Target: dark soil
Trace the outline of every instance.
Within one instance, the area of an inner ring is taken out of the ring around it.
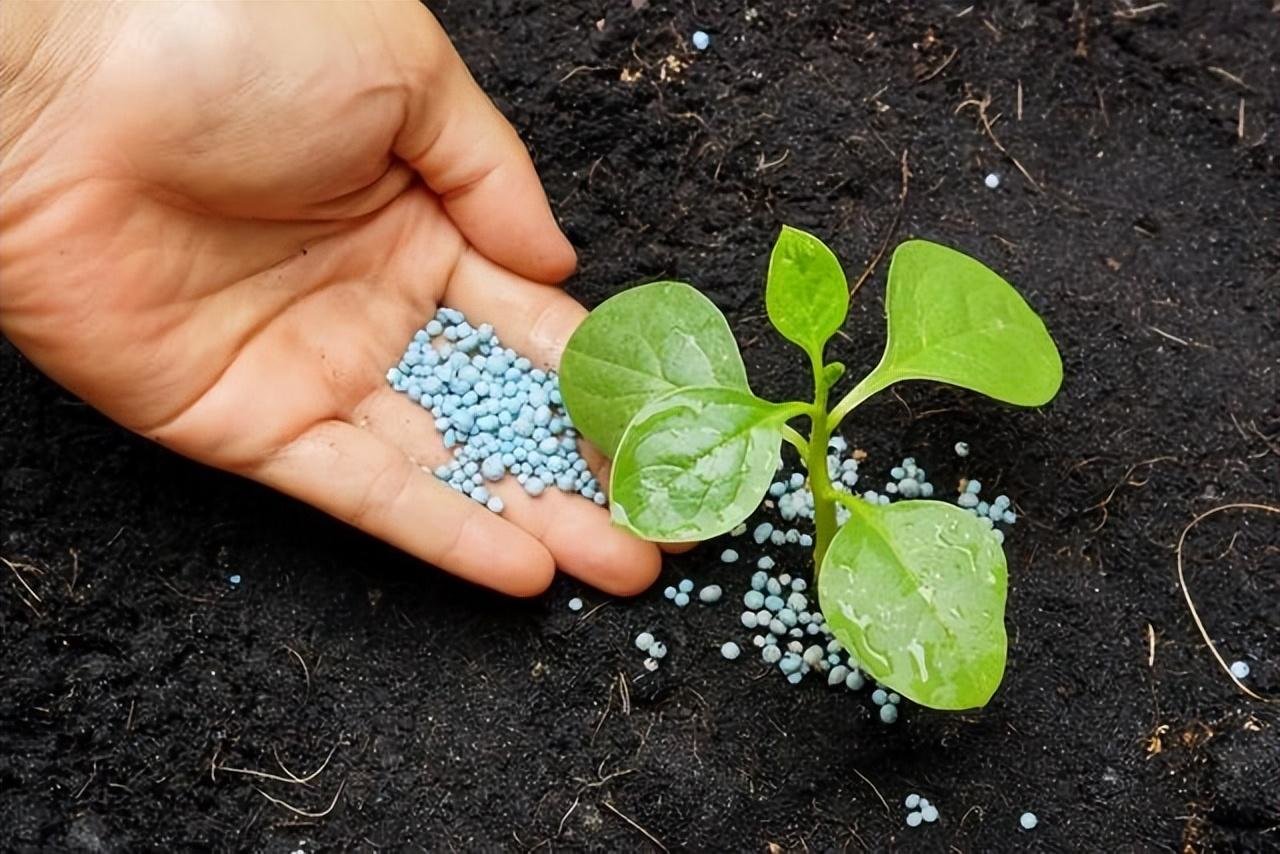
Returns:
[[[605,600],[564,580],[540,601],[511,602],[462,585],[282,497],[181,460],[116,428],[39,376],[13,349],[0,343],[0,556],[37,568],[20,570],[38,602],[0,565],[0,849],[24,851],[645,849],[641,826],[671,850],[1280,850],[1280,712],[1243,696],[1211,660],[1176,584],[1174,544],[1191,518],[1221,503],[1280,499],[1280,15],[1269,0],[1143,2],[846,2],[552,3],[444,2],[437,9],[479,78],[529,140],[557,210],[583,258],[570,290],[590,305],[631,282],[665,275],[694,281],[733,317],[758,391],[779,395],[803,392],[798,359],[761,319],[764,259],[781,222],[826,235],[854,277],[896,241],[916,234],[960,246],[1009,276],[1045,317],[1063,352],[1068,375],[1060,398],[1042,411],[1009,411],[953,389],[916,385],[871,401],[852,421],[850,437],[880,472],[912,452],[946,485],[967,471],[1016,499],[1023,518],[1009,535],[1011,656],[1005,683],[987,710],[956,716],[907,706],[898,725],[880,725],[866,696],[786,684],[752,655],[725,663],[715,648],[743,636],[733,604],[676,611],[657,592],[575,616],[566,599]],[[1251,662],[1255,690],[1280,693],[1280,518],[1234,511],[1207,519],[1188,540],[1189,583],[1225,659]],[[865,370],[882,347],[883,260],[864,285],[837,357]],[[664,577],[716,580],[737,600],[746,578],[710,545],[671,562]],[[630,638],[645,627],[660,632],[672,650],[658,675],[646,677]],[[901,800],[920,791],[942,810],[939,824],[907,829]],[[236,774],[221,766],[308,775],[332,757],[307,787]],[[687,37],[701,27],[713,36],[710,51],[693,53]],[[960,438],[975,446],[965,471],[949,449]],[[258,789],[308,812],[332,811],[314,820],[269,801]],[[1024,809],[1041,817],[1035,832],[1017,829]]]

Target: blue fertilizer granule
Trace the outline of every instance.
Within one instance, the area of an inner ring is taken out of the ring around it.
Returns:
[[[434,471],[437,478],[499,514],[505,509],[502,499],[491,493],[488,485],[513,476],[530,496],[536,496],[551,488],[579,494],[601,506],[606,503],[604,491],[577,450],[578,435],[563,404],[556,373],[535,368],[530,360],[503,346],[489,324],[472,327],[460,311],[441,307],[432,320],[415,333],[398,364],[386,373],[389,385],[429,412],[452,459]]]

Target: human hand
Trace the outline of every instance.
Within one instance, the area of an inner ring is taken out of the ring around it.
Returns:
[[[607,510],[555,490],[532,500],[511,480],[496,485],[508,508],[501,517],[436,481],[430,470],[449,458],[427,412],[387,387],[384,377],[415,330],[443,303],[494,326],[506,343],[544,367],[555,367],[564,343],[586,312],[553,284],[574,269],[574,251],[556,226],[536,173],[516,134],[476,85],[433,17],[417,4],[139,4],[72,6],[4,3],[6,43],[0,71],[0,328],[40,369],[119,423],[184,455],[279,489],[466,579],[515,595],[533,595],[549,585],[556,566],[611,593],[637,593],[657,577],[658,549],[611,526]]]

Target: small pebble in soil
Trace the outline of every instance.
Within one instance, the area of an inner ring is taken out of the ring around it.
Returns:
[[[925,823],[934,823],[939,818],[939,813],[936,807],[931,804],[926,800],[922,799],[920,812]]]
[[[873,691],[871,699],[878,706],[884,706],[888,700],[888,694],[882,688],[878,688]]]
[[[1230,665],[1230,672],[1238,679],[1245,679],[1250,675],[1251,669],[1248,663],[1241,660],[1237,660]]]
[[[571,611],[581,611],[584,606],[583,599],[576,597],[569,599],[568,606]]]
[[[1021,827],[1025,830],[1032,830],[1038,825],[1038,817],[1033,812],[1025,812],[1020,817],[1019,822]]]
[[[643,652],[648,652],[654,643],[655,639],[653,634],[647,631],[642,631],[635,638],[634,643],[637,649]]]
[[[660,641],[654,641],[650,646],[648,650],[650,657],[656,660],[659,660],[665,657],[668,651],[666,645]]]
[[[721,647],[721,655],[728,660],[733,660],[738,658],[740,654],[740,648],[735,642],[726,642]]]
[[[990,189],[997,189],[1000,185],[1000,177],[994,173],[989,173],[984,180],[985,186]]]
[[[735,563],[738,559],[739,556],[737,551],[733,549],[725,549],[722,553],[720,558],[723,563]]]
[[[907,809],[916,809],[920,802],[920,795],[916,793],[909,793],[905,799],[904,804]]]
[[[676,597],[678,590],[673,586],[667,586],[663,592],[664,597],[670,600],[674,599]]]
[[[717,585],[708,585],[699,590],[699,600],[705,604],[712,604],[718,602],[722,597],[722,588]]]
[[[658,661],[652,657],[647,657],[643,664],[647,671],[653,672],[657,670],[659,666]]]
[[[705,32],[700,30],[693,33],[691,40],[694,48],[700,51],[704,51],[710,46],[710,36]]]
[[[689,593],[693,591],[695,584],[691,579],[682,579],[677,586],[678,592]]]
[[[906,818],[906,824],[910,827],[919,827],[923,820],[921,812],[917,811],[911,811]]]
[[[232,586],[239,585],[242,580],[241,576],[238,574],[234,574],[228,577],[228,581]],[[1246,669],[1247,672],[1247,666]]]
[[[879,716],[882,722],[886,724],[891,724],[897,721],[899,712],[897,706],[892,704],[887,704],[879,708]]]
[[[968,456],[970,451],[970,447],[968,443],[962,441],[956,443],[954,447],[954,451],[956,455],[963,458]]]
[[[684,608],[689,604],[690,600],[689,593],[681,591],[677,593],[674,598],[674,603],[677,607]]]

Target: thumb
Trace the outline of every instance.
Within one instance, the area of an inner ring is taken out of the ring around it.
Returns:
[[[411,4],[416,26],[405,28],[415,36],[409,40],[397,39],[400,62],[408,81],[406,117],[395,143],[395,154],[410,164],[441,199],[446,211],[468,241],[492,261],[532,280],[557,283],[572,273],[577,261],[574,250],[554,219],[544,191],[529,154],[513,128],[476,83],[436,19],[423,7]]]

